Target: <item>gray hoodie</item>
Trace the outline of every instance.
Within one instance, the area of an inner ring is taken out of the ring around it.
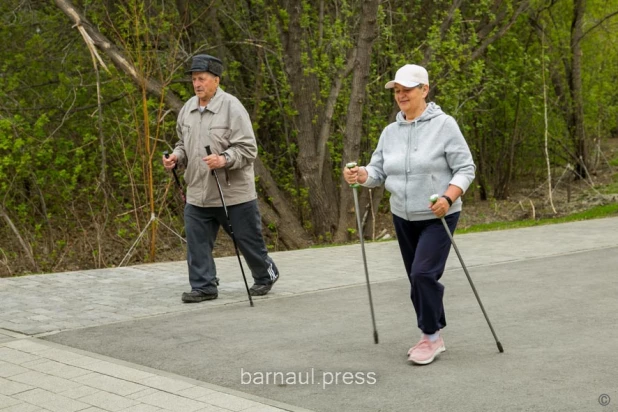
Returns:
[[[444,113],[439,106],[431,102],[420,117],[411,122],[406,121],[402,112],[397,113],[395,122],[387,126],[383,131],[370,162],[366,167],[368,178],[362,186],[375,187],[383,184],[390,193],[390,202],[391,212],[395,215],[409,221],[436,219],[429,207],[430,203],[429,199],[432,194],[443,194],[450,184],[457,186],[465,193],[475,176],[475,167],[470,150],[454,118]],[[461,199],[456,199],[447,214],[459,212],[462,207]]]

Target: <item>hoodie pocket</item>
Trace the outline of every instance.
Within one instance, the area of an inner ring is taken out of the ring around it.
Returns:
[[[435,185],[431,174],[416,174],[408,177],[406,188],[406,212],[410,212],[414,213],[421,212],[429,212],[430,196],[437,193]]]

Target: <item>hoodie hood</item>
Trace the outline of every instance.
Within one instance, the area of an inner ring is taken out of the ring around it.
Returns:
[[[420,122],[427,121],[445,113],[442,110],[438,105],[433,102],[429,102],[426,108],[422,114],[415,120]],[[405,124],[410,123],[406,119],[403,112],[399,111],[396,116],[396,122]]]

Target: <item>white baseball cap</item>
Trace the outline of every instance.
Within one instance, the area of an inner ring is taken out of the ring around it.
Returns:
[[[400,68],[396,73],[395,79],[386,83],[385,88],[389,89],[394,87],[396,83],[401,85],[405,87],[415,87],[420,84],[424,84],[429,85],[428,77],[428,73],[424,67],[412,64],[407,64]]]

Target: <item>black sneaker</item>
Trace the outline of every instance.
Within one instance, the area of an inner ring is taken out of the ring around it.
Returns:
[[[268,294],[274,284],[276,283],[280,276],[278,273],[277,276],[270,284],[253,284],[249,290],[251,296],[262,296]]]
[[[200,291],[192,291],[190,292],[184,292],[182,295],[182,301],[186,303],[193,303],[217,299],[218,297],[218,293],[207,293]]]

